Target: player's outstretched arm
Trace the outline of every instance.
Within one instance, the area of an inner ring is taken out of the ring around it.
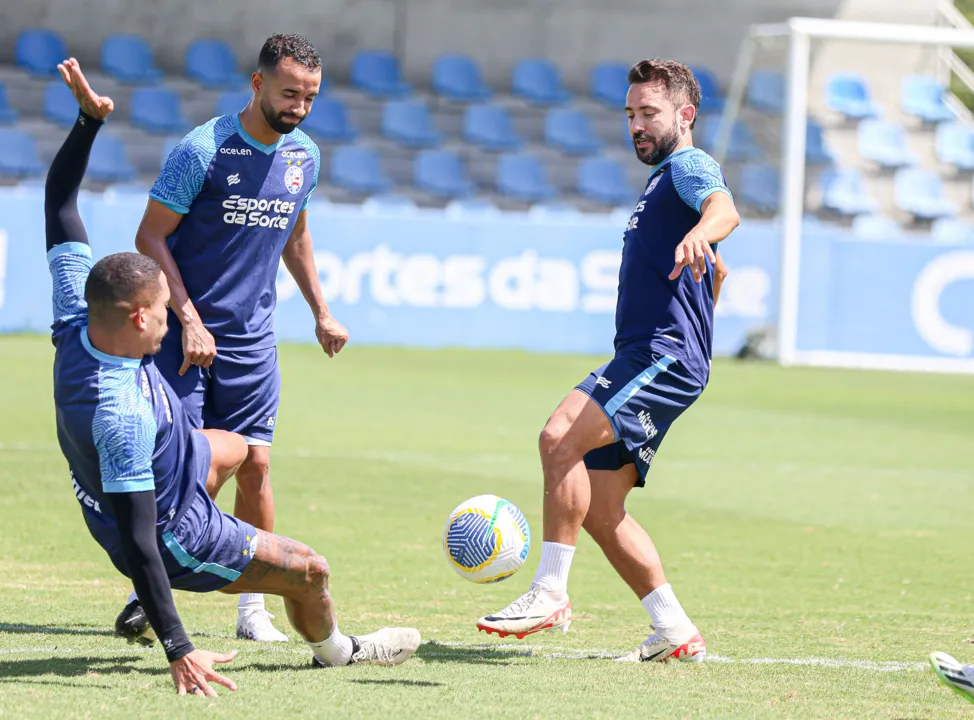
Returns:
[[[675,266],[668,279],[674,280],[678,278],[684,267],[690,266],[695,280],[699,283],[707,271],[707,260],[716,264],[716,255],[711,245],[723,240],[740,224],[740,217],[733,200],[728,192],[712,192],[702,201],[700,209],[701,219],[697,224],[677,247],[675,254]]]

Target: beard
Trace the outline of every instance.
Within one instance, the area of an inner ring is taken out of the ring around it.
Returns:
[[[642,132],[633,137],[633,143],[638,159],[645,164],[652,166],[656,166],[668,157],[678,145],[680,139],[677,125],[674,123],[672,130],[657,137]],[[652,141],[652,148],[641,149],[635,144],[640,141]]]
[[[260,108],[264,118],[270,128],[275,132],[282,134],[288,134],[298,127],[303,119],[287,112],[277,113],[273,108],[266,105],[261,100]]]

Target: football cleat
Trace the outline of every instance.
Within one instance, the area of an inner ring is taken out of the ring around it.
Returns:
[[[412,628],[383,628],[373,633],[359,637],[349,636],[352,643],[352,654],[348,664],[368,664],[384,666],[397,666],[407,661],[419,648],[421,641],[420,633]],[[313,656],[312,665],[317,668],[333,667]]]
[[[236,635],[238,639],[247,639],[259,642],[289,642],[288,636],[277,630],[270,622],[274,616],[264,609],[244,610],[239,613],[236,629]]]
[[[701,634],[694,627],[694,635],[688,640],[684,642],[673,642],[654,632],[636,649],[614,660],[617,662],[665,662],[672,659],[687,662],[701,662],[706,655],[706,644]]]
[[[126,605],[116,619],[115,624],[115,636],[127,639],[130,644],[139,644],[147,647],[153,644],[156,637],[150,626],[144,610],[138,600],[134,600]]]
[[[477,623],[478,629],[488,634],[496,634],[502,638],[513,635],[518,639],[544,630],[559,631],[566,633],[572,621],[572,612],[571,603],[566,592],[547,590],[533,583],[529,590],[507,607],[497,613],[483,617]]]
[[[968,665],[962,665],[950,655],[940,652],[934,652],[928,657],[933,670],[942,684],[970,702],[974,703],[974,666]]]

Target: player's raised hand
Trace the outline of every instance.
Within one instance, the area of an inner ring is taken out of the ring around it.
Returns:
[[[81,70],[80,65],[75,58],[70,58],[57,65],[58,69],[65,83],[72,92],[82,111],[86,114],[103,122],[114,109],[114,104],[110,97],[97,95],[91,88]]]
[[[213,670],[213,664],[228,663],[232,661],[237,654],[237,650],[221,654],[198,649],[171,663],[171,673],[178,695],[194,694],[202,696],[217,697],[216,691],[208,684],[213,682],[224,686],[234,692],[237,688],[236,684],[232,681]]]
[[[318,319],[316,326],[316,336],[325,353],[331,358],[341,350],[347,342],[349,338],[349,334],[345,327],[330,315]]]
[[[707,271],[707,260],[716,263],[716,256],[710,245],[696,230],[692,230],[677,247],[675,253],[675,265],[669,276],[670,280],[677,280],[685,267],[690,267],[695,281],[699,283]]]

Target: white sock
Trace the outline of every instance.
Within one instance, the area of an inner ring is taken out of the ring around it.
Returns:
[[[126,605],[130,604],[133,602],[138,601],[138,597],[135,591],[133,590],[128,599],[126,603]]]
[[[238,607],[240,613],[266,609],[265,608],[264,595],[257,593],[244,593],[240,595]]]
[[[689,639],[697,630],[682,607],[670,584],[666,583],[642,599],[641,603],[650,616],[656,632],[668,640],[681,641]]]
[[[533,583],[549,590],[566,592],[571,564],[575,550],[574,546],[551,542],[542,542],[541,559]]]
[[[325,640],[318,643],[307,643],[319,661],[332,666],[338,666],[347,664],[351,658],[353,648],[351,639],[340,632],[337,626],[331,635]]]

